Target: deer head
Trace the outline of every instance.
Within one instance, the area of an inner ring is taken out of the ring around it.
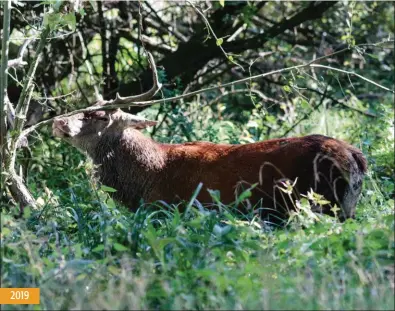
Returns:
[[[118,108],[114,109],[107,109],[90,111],[76,114],[66,117],[55,118],[52,126],[54,135],[67,141],[81,150],[89,152],[99,141],[100,137],[109,133],[113,134],[120,133],[127,128],[131,128],[139,130],[155,125],[156,121],[148,120],[142,117],[125,112]],[[144,93],[136,96],[122,97],[117,93],[115,100],[100,100],[93,104],[92,107],[101,107],[105,108],[105,106],[121,104],[131,106],[148,105],[145,103],[140,103],[151,99],[161,88],[161,84],[158,79],[157,69],[152,55],[148,52],[148,58],[151,65],[153,76],[153,85],[151,89]]]

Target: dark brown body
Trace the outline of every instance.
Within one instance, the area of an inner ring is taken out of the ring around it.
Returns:
[[[298,138],[275,139],[256,143],[241,145],[215,144],[207,142],[199,142],[180,144],[158,144],[136,130],[129,128],[115,137],[103,135],[95,150],[91,155],[95,163],[99,165],[98,176],[101,182],[118,190],[113,196],[133,210],[137,208],[141,199],[145,202],[160,200],[170,203],[175,203],[181,200],[189,200],[199,184],[203,182],[203,187],[196,199],[202,203],[214,202],[206,189],[220,190],[221,202],[226,204],[235,201],[236,195],[254,184],[258,184],[252,191],[252,196],[248,199],[251,207],[262,207],[260,216],[286,217],[287,211],[294,208],[286,194],[279,190],[277,186],[285,187],[280,182],[289,179],[291,183],[297,180],[293,197],[298,198],[299,194],[305,194],[311,189],[323,195],[332,203],[342,207],[345,219],[354,216],[355,208],[361,189],[363,176],[366,170],[366,160],[359,150],[339,140],[319,135],[314,135]],[[322,212],[330,214],[329,206]],[[245,211],[246,205],[239,207]]]

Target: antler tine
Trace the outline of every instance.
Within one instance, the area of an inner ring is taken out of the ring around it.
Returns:
[[[112,104],[128,104],[136,102],[146,101],[150,99],[161,89],[162,85],[159,81],[158,76],[158,74],[155,62],[153,57],[151,53],[147,52],[148,56],[148,59],[151,66],[153,77],[153,85],[151,89],[144,93],[139,95],[125,97],[121,97],[117,92],[116,97],[111,103]],[[139,104],[135,104],[134,106],[139,106]]]

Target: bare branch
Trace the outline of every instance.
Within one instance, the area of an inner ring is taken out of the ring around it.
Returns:
[[[357,46],[364,47],[378,47],[384,49],[394,49],[394,44],[395,40],[390,40],[384,40],[380,42],[376,43],[372,43],[360,44]],[[384,47],[382,46],[387,44],[391,44],[391,46],[384,46]]]
[[[134,99],[126,102],[116,103],[116,99],[113,101],[106,101],[104,106],[97,105],[82,109],[75,110],[75,111],[58,116],[56,117],[67,117],[78,113],[120,108],[128,108],[132,106],[148,106],[176,101],[206,92],[216,90],[220,88],[230,87],[231,86],[246,82],[250,82],[257,79],[273,75],[287,72],[308,67],[319,67],[350,74],[353,74],[368,82],[393,93],[395,92],[371,80],[354,73],[327,66],[313,64],[317,61],[333,56],[333,53],[313,60],[307,63],[280,69],[269,72],[251,76],[227,83],[209,87],[173,97],[148,101],[135,101]],[[23,135],[27,135],[42,126],[50,124],[55,117],[40,122],[35,125],[28,128],[23,131]],[[333,52],[337,54],[339,52]],[[145,95],[143,94],[138,96]],[[155,80],[155,73],[154,78]]]
[[[332,67],[324,65],[316,64],[310,64],[310,67],[321,68],[327,69],[339,72],[348,74],[349,75],[353,75],[363,80],[380,88],[395,94],[395,91],[390,89],[371,80],[361,75],[351,71],[348,71],[337,68]]]
[[[22,60],[26,49],[27,47],[33,40],[32,38],[27,38],[22,45],[19,50],[17,58],[13,59],[8,61],[8,66],[6,67],[10,68],[21,67],[27,65],[27,62]]]
[[[50,30],[48,25],[41,34],[40,40],[37,46],[35,57],[30,67],[23,86],[22,92],[15,110],[16,110],[16,117],[14,130],[15,135],[11,136],[8,146],[7,151],[4,155],[4,163],[6,175],[6,180],[9,184],[8,186],[14,198],[20,205],[22,209],[27,205],[35,207],[36,205],[36,201],[30,193],[28,189],[24,184],[22,178],[18,176],[15,170],[15,163],[17,147],[22,139],[25,137],[22,132],[23,127],[25,123],[27,112],[34,87],[33,80],[41,55],[41,53],[45,45],[47,37],[49,36]]]
[[[151,89],[144,93],[139,95],[126,97],[121,97],[118,92],[116,95],[116,99],[112,101],[107,102],[112,105],[119,105],[138,106],[139,104],[135,102],[144,101],[151,98],[161,89],[162,85],[159,81],[156,65],[153,57],[151,53],[147,52],[148,56],[148,59],[151,67],[153,78],[153,85]]]
[[[8,81],[7,74],[9,46],[10,23],[11,15],[11,0],[7,0],[7,1],[3,3],[3,31],[1,64],[0,81],[0,152],[2,156],[4,156],[5,150],[6,120],[6,106],[5,102],[7,97],[7,83]]]
[[[80,40],[82,51],[82,55],[84,60],[85,58],[85,64],[86,66],[91,79],[93,79],[93,75],[92,66],[89,59],[87,57],[88,52],[87,51],[83,37],[80,31],[78,31],[77,34]],[[102,97],[96,84],[97,83],[93,83],[93,87],[95,92],[95,97],[97,101],[102,100]]]
[[[22,67],[28,64],[28,63],[21,58],[17,58],[15,59],[9,60],[7,66],[9,68],[15,68]]]
[[[104,3],[100,1],[97,4],[98,11],[99,17],[100,35],[101,41],[102,66],[103,70],[104,85],[103,92],[105,97],[108,92],[109,90],[109,85],[110,75],[109,71],[108,50],[108,44],[107,34],[106,23],[103,10]]]
[[[329,85],[329,82],[326,86],[326,87],[319,103],[314,106],[313,106],[311,110],[305,114],[297,121],[287,130],[283,134],[281,137],[286,137],[286,135],[290,133],[293,129],[303,121],[305,120],[316,110],[323,104],[326,97]]]
[[[245,94],[250,97],[254,95],[251,94],[253,93],[262,99],[262,101],[268,101],[272,102],[276,104],[279,104],[280,102],[274,99],[268,97],[260,91],[255,89],[235,89],[237,90],[232,90],[221,94],[212,100],[208,102],[196,109],[190,112],[184,114],[185,117],[189,116],[197,112],[201,111],[202,108],[211,106],[217,102],[222,98],[229,95],[238,94]]]
[[[148,23],[151,27],[155,27],[156,29],[160,29],[162,25],[162,28],[163,27],[172,34],[179,40],[183,42],[187,42],[188,40],[186,36],[185,36],[174,27],[174,29],[170,24],[166,22],[160,17],[155,9],[151,6],[149,2],[144,2],[144,3],[156,17],[157,22],[161,24],[161,25],[157,25],[155,21],[150,18],[145,18],[145,22]]]
[[[222,46],[222,44],[221,39],[217,37],[208,20],[201,10],[198,9],[191,1],[187,0],[185,1],[190,4],[203,19],[205,24],[206,24],[207,28],[214,38],[215,38],[216,42],[216,43],[223,53],[228,60],[232,63],[239,67],[244,71],[244,67],[235,61],[233,59],[224,49]]]

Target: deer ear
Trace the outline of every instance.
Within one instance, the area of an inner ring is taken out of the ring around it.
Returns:
[[[150,120],[144,120],[143,122],[139,122],[133,126],[132,127],[136,129],[145,129],[145,128],[154,126],[159,122]]]
[[[122,116],[123,125],[126,127],[131,127],[137,129],[144,129],[151,126],[155,126],[157,123],[156,121],[152,121],[139,116],[131,115],[132,114],[128,114]]]

